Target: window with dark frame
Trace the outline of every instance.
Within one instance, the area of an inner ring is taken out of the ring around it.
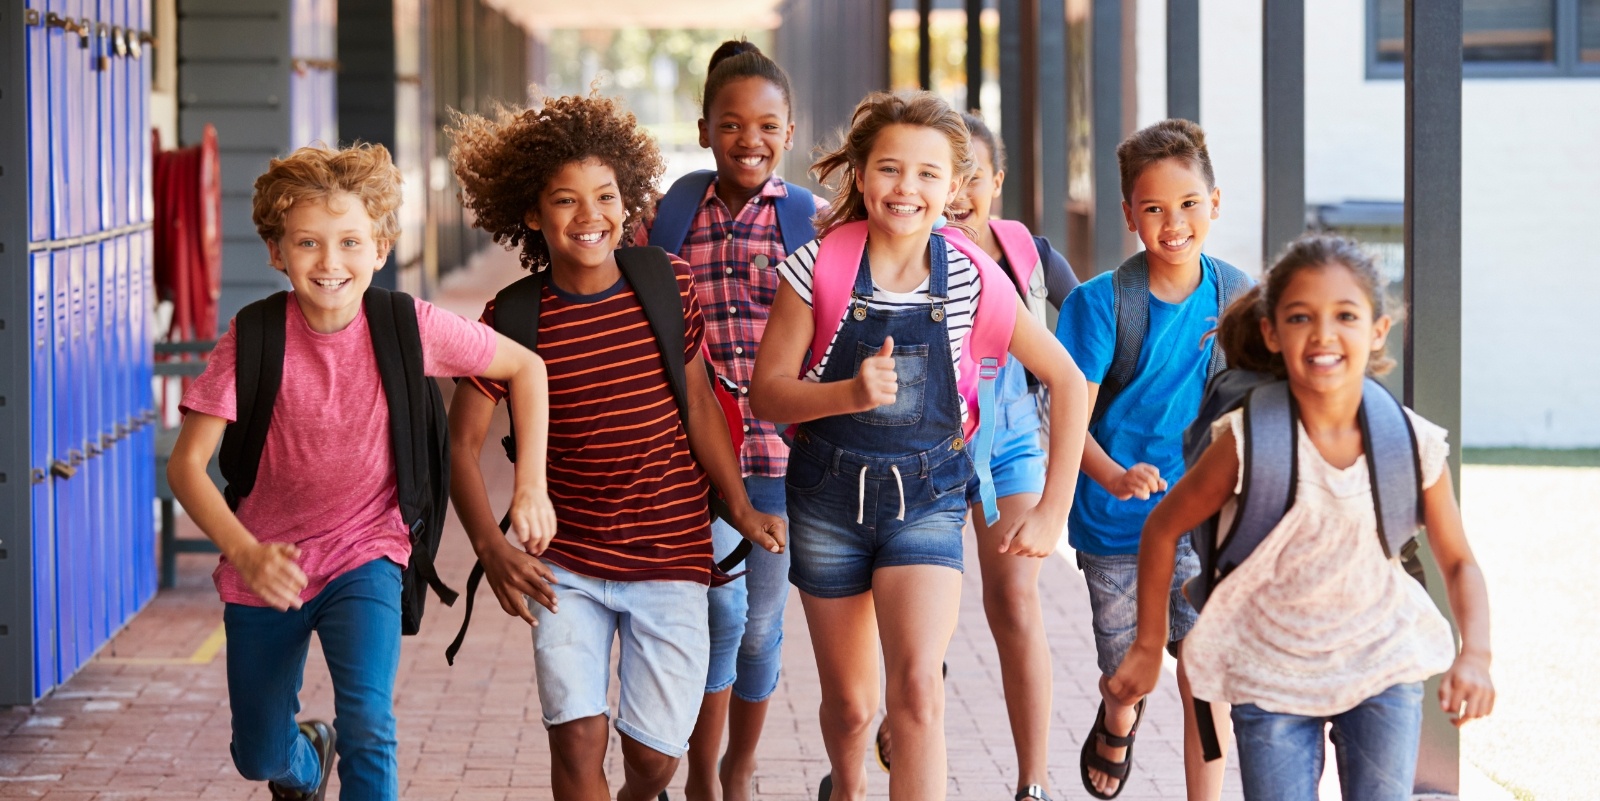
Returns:
[[[1600,76],[1600,0],[1463,0],[1463,72],[1466,77],[1513,77]],[[1367,75],[1368,79],[1402,78],[1404,29],[1404,0],[1367,0]]]

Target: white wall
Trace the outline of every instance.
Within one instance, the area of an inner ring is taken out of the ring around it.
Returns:
[[[1474,446],[1596,447],[1600,442],[1600,359],[1591,351],[1600,344],[1600,259],[1591,258],[1587,238],[1600,229],[1600,207],[1591,200],[1600,185],[1600,78],[1468,79],[1463,88],[1463,430],[1453,440]],[[1404,192],[1404,86],[1399,79],[1365,79],[1365,0],[1321,0],[1306,4],[1306,194],[1310,204],[1354,200],[1402,200]],[[1253,272],[1261,267],[1261,7],[1258,0],[1209,0],[1201,5],[1201,117],[1223,195],[1223,213],[1208,239],[1207,251]],[[1139,124],[1163,117],[1164,80],[1153,73],[1164,68],[1164,20],[1141,2],[1139,16]]]

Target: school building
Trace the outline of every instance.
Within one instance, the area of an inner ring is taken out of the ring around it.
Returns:
[[[1206,129],[1224,201],[1207,250],[1252,271],[1307,226],[1348,231],[1372,243],[1410,310],[1390,348],[1404,364],[1392,387],[1466,446],[1600,448],[1599,377],[1581,352],[1600,337],[1600,317],[1585,307],[1600,274],[1568,254],[1590,224],[1584,199],[1600,175],[1600,0],[1264,0],[695,0],[592,0],[0,0],[0,705],[27,705],[46,697],[98,657],[172,578],[172,555],[201,545],[161,540],[178,525],[160,464],[171,444],[176,382],[202,368],[206,345],[241,305],[283,287],[250,221],[251,184],[270,158],[314,142],[376,141],[389,147],[405,177],[403,233],[378,283],[434,298],[448,275],[494,247],[462,211],[447,160],[450,113],[525,102],[530,83],[547,83],[570,52],[552,45],[553,30],[719,29],[760,35],[794,79],[797,146],[784,163],[787,178],[803,181],[808,151],[843,125],[857,100],[873,89],[925,86],[993,119],[1012,156],[1004,212],[1050,237],[1084,277],[1116,266],[1135,246],[1122,221],[1113,148],[1131,130],[1169,115],[1196,118]],[[1456,793],[1460,760],[1453,730],[1429,716],[1418,791]]]

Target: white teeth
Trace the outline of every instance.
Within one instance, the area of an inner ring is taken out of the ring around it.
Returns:
[[[598,242],[603,238],[604,234],[603,232],[594,232],[596,233],[578,234],[573,237],[574,238],[581,242],[588,243],[593,243]]]
[[[1343,361],[1343,356],[1336,354],[1322,354],[1308,358],[1311,363],[1318,366],[1333,366]]]
[[[1180,247],[1186,245],[1191,239],[1191,237],[1185,237],[1177,239],[1165,240],[1161,243],[1168,247]]]
[[[341,286],[350,279],[312,279],[317,285],[329,288],[334,288]]]
[[[735,160],[746,166],[758,166],[764,162],[764,158],[757,156],[752,156],[748,157],[742,157]]]
[[[912,205],[892,204],[893,203],[887,205],[892,212],[903,214],[912,214],[918,211],[917,207]]]

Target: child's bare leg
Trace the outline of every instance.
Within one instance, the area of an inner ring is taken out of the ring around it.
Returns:
[[[727,719],[732,688],[718,692],[705,694],[695,727],[689,739],[689,750],[687,754],[688,770],[685,792],[686,801],[721,801],[721,788],[717,773],[718,755],[721,751],[723,730]]]
[[[1223,757],[1211,762],[1206,762],[1203,755],[1193,705],[1193,697],[1186,673],[1180,645],[1177,673],[1179,690],[1184,704],[1184,761],[1188,801],[1216,801],[1220,799],[1228,749],[1232,739],[1230,708],[1229,704],[1215,703],[1210,704],[1219,744]]]
[[[1052,667],[1038,590],[1039,573],[1045,560],[999,553],[1000,535],[987,527],[981,514],[974,513],[973,522],[977,535],[985,612],[999,652],[1002,684],[1018,761],[1018,790],[1035,783],[1048,790],[1048,740],[1052,703]],[[998,504],[1002,521],[1020,514],[1038,503],[1039,495],[1028,493],[999,498]]]
[[[867,788],[863,758],[869,739],[869,728],[879,706],[878,625],[871,592],[843,598],[819,598],[802,592],[801,597],[817,663],[821,693],[819,720],[833,780],[833,801],[863,801]]]
[[[609,791],[603,767],[608,737],[608,721],[605,715],[597,715],[550,727],[548,734],[552,757],[552,790],[554,797],[576,801],[609,801]]]
[[[623,734],[621,738],[624,767],[624,783],[617,795],[617,801],[655,801],[670,781],[677,767],[679,759],[662,753],[642,744]],[[560,794],[556,793],[556,798],[563,798]]]
[[[751,781],[755,767],[755,751],[768,712],[769,700],[754,702],[745,701],[735,696],[730,699],[728,709],[729,744],[719,770],[725,801],[750,801]]]
[[[1137,707],[1120,703],[1107,689],[1108,677],[1102,676],[1098,683],[1105,707],[1105,726],[1109,733],[1115,736],[1126,736],[1137,720]],[[1089,773],[1091,781],[1100,792],[1108,795],[1116,791],[1121,781],[1091,767]],[[1126,758],[1126,748],[1113,748],[1097,740],[1097,752],[1111,763],[1118,763]]]
[[[944,728],[945,694],[941,667],[956,624],[962,575],[952,568],[929,565],[883,567],[874,572],[873,585],[887,675],[887,716],[894,739],[894,769],[889,776],[891,801],[940,801],[947,796],[948,768]]]

